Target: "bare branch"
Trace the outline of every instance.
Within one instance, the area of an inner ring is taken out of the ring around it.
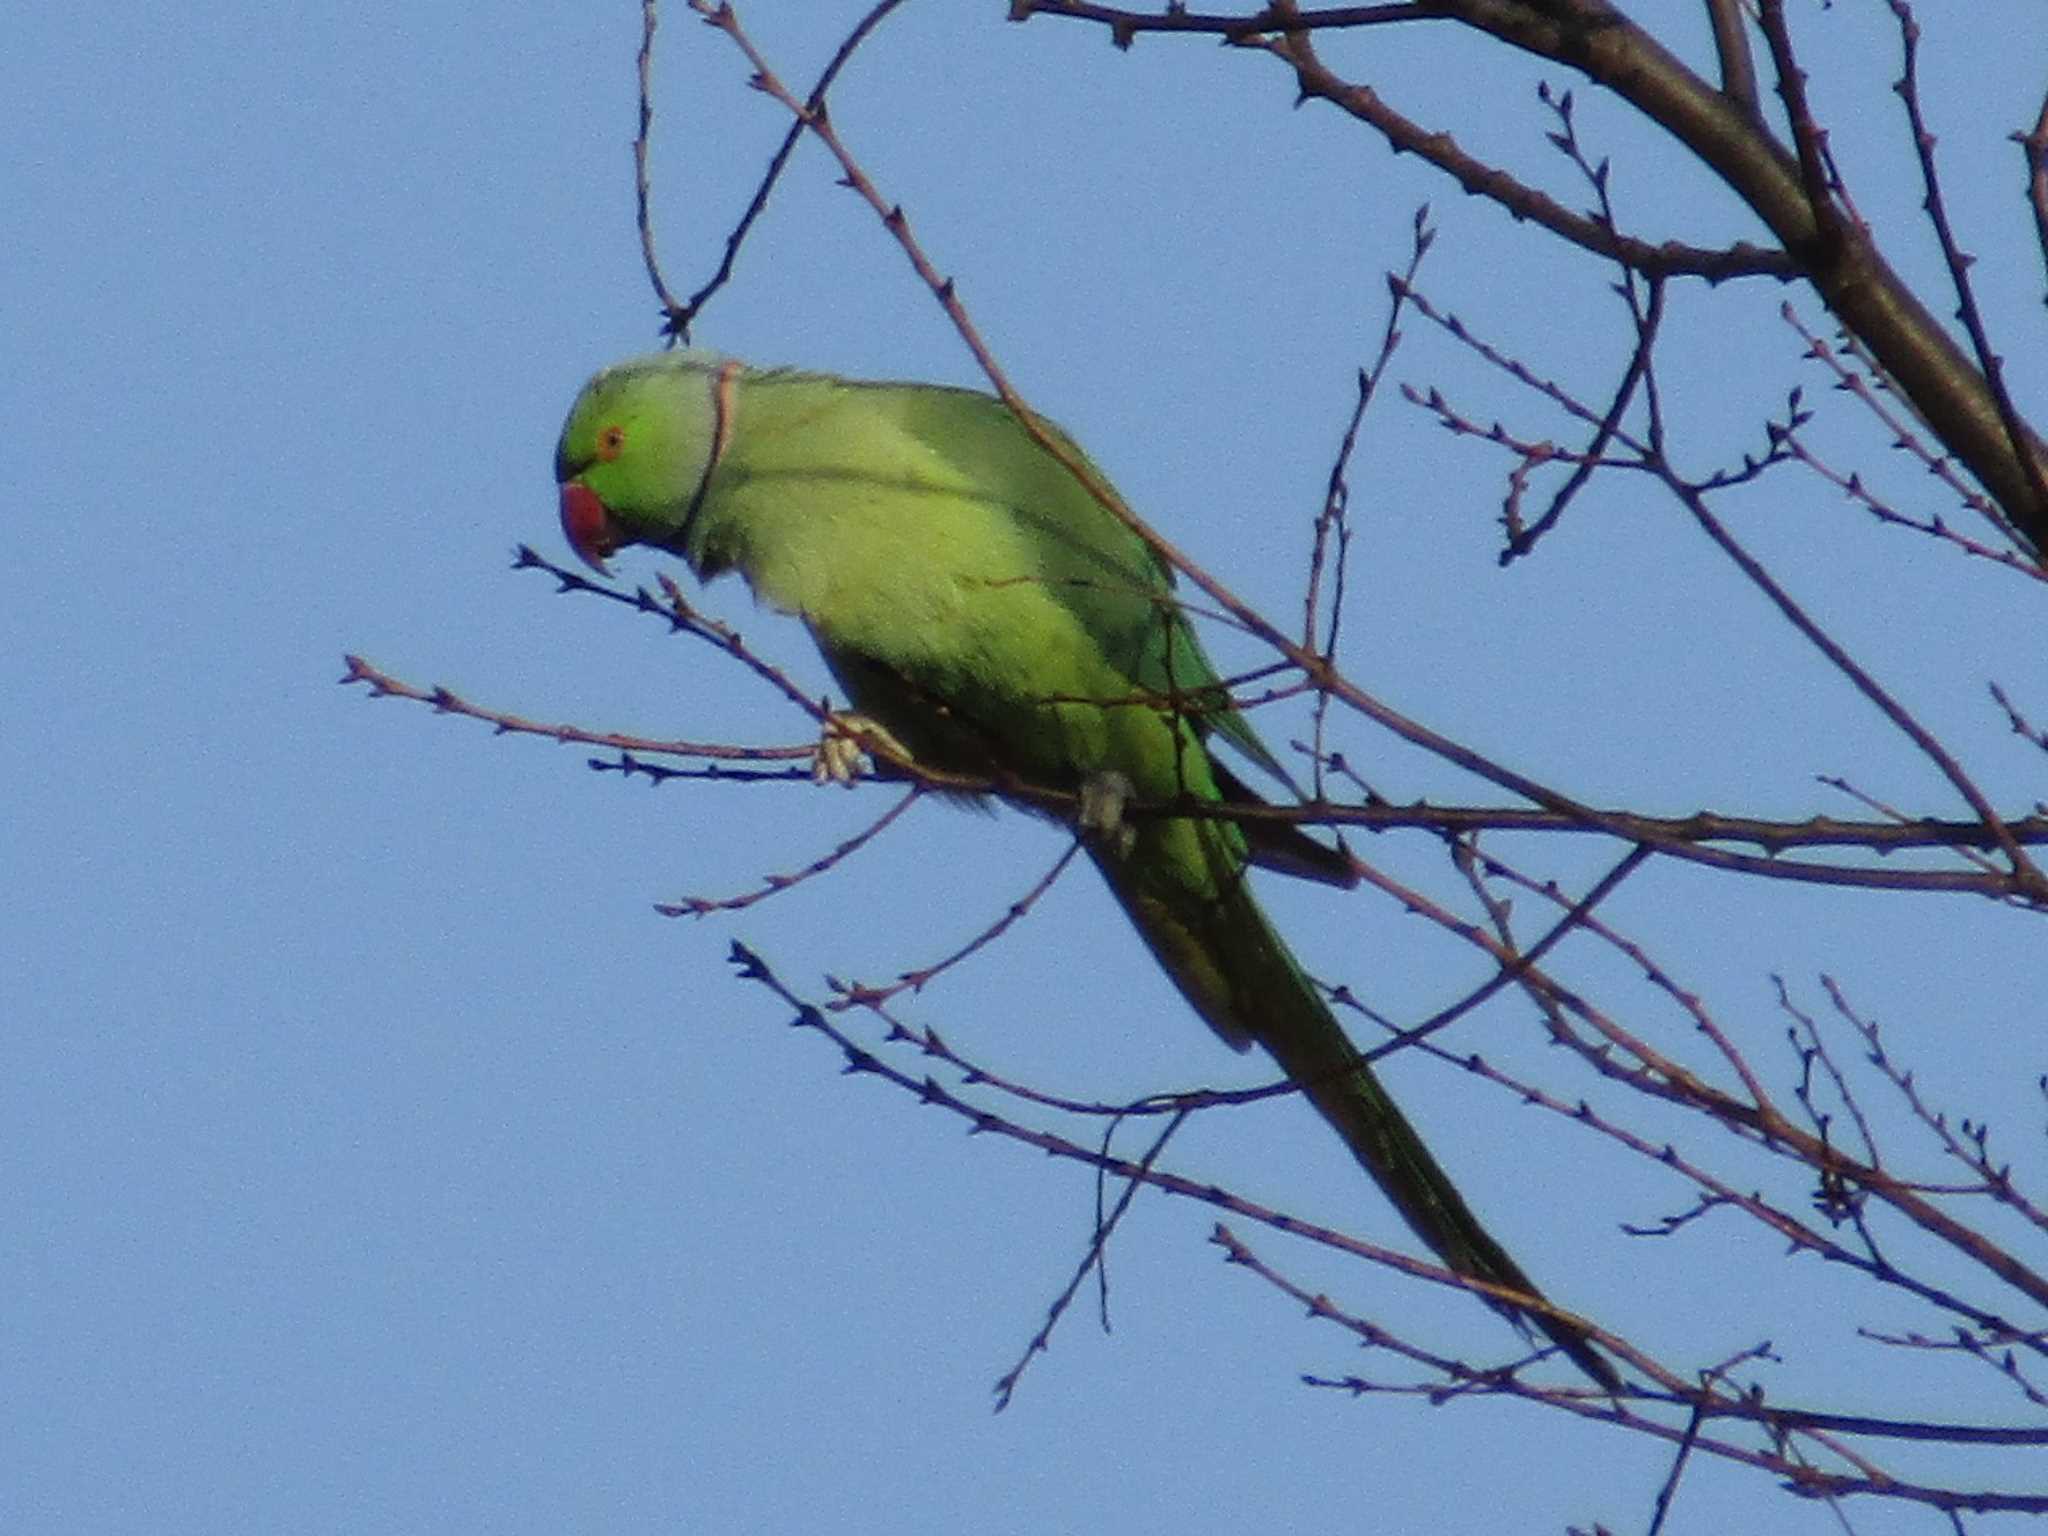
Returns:
[[[1722,91],[1733,103],[1761,125],[1762,117],[1757,78],[1741,7],[1741,0],[1705,0],[1720,68]]]
[[[743,214],[728,235],[721,260],[712,276],[681,306],[666,302],[666,329],[671,336],[688,342],[689,328],[711,297],[729,281],[740,249],[766,205],[805,129],[801,118],[791,124]],[[864,41],[904,0],[879,0],[842,41],[807,98],[810,111],[823,115],[830,87]],[[709,25],[720,26],[719,12],[730,15],[730,7],[692,3],[692,9],[698,11]],[[641,211],[642,237],[647,241],[643,172]],[[645,73],[643,67],[643,140],[646,120]],[[651,36],[651,16],[656,0],[643,0],[650,14],[649,31]]]
[[[594,730],[565,723],[546,723],[472,704],[444,686],[423,688],[390,675],[356,654],[344,656],[345,672],[341,684],[366,684],[372,697],[394,697],[430,705],[437,712],[488,723],[497,733],[540,736],[559,742],[601,746],[635,752],[734,761],[753,761],[809,757],[810,747],[742,747],[689,740],[652,738],[611,731]]]
[[[1822,628],[1803,609],[1723,525],[1694,488],[1673,485],[1676,491],[1705,531],[1749,579],[1836,668],[1932,761],[1985,823],[2010,861],[2010,893],[2036,904],[2048,903],[2048,881],[2012,838],[1982,792],[1950,752]]]
[[[1918,83],[1919,26],[1906,0],[1887,0],[1900,27],[1904,67],[1896,88],[1907,112],[1925,190],[1924,207],[1943,254],[1958,301],[1957,313],[1969,338],[1979,368],[1989,388],[2015,458],[2028,475],[2036,504],[2048,508],[2048,471],[2029,450],[2029,432],[2005,386],[2002,358],[1994,351],[1968,273],[1975,260],[1960,249],[1948,217],[1935,160],[1936,139],[1925,123]]]
[[[636,223],[645,270],[664,314],[664,329],[671,337],[687,340],[688,313],[679,305],[666,283],[656,256],[651,219],[648,163],[653,113],[652,78],[652,53],[658,22],[658,0],[642,0],[642,35],[637,57],[638,101],[638,123],[632,146],[635,170]]]
[[[715,898],[689,896],[655,904],[655,910],[666,917],[702,917],[712,913],[740,911],[832,870],[868,844],[903,815],[924,793],[922,786],[915,786],[857,834],[844,840],[792,873],[767,875],[756,889],[734,896]]]
[[[1469,190],[1492,197],[1515,214],[1648,275],[1721,277],[1765,272],[1785,276],[1772,252],[1766,265],[1749,246],[1730,247],[1722,264],[1681,248],[1611,249],[1594,222],[1542,204],[1505,173],[1468,157],[1446,135],[1430,133],[1387,109],[1370,89],[1319,71],[1309,39],[1317,29],[1423,20],[1453,20],[1532,55],[1573,68],[1630,103],[1717,174],[1774,233],[1795,270],[1809,281],[2020,530],[2034,559],[2048,559],[2048,508],[2039,491],[2048,447],[2028,428],[2015,454],[2013,433],[1988,380],[1885,259],[1866,229],[1837,205],[1818,125],[1811,120],[1780,0],[1759,0],[1759,15],[1795,128],[1796,155],[1774,140],[1748,105],[1699,77],[1608,0],[1415,0],[1414,4],[1305,12],[1277,3],[1249,17],[1207,17],[1176,10],[1170,26],[1149,27],[1150,16],[1120,8],[1055,0],[1013,4],[1012,16],[1061,15],[1108,25],[1120,39],[1144,30],[1210,32],[1293,65],[1302,90],[1350,110],[1400,147],[1422,154]]]
[[[1654,244],[1622,235],[1596,220],[1568,210],[1553,199],[1463,150],[1447,132],[1427,130],[1392,108],[1372,88],[1342,80],[1322,64],[1306,32],[1289,32],[1248,44],[1275,54],[1292,68],[1302,97],[1325,100],[1378,131],[1397,153],[1412,152],[1452,177],[1465,192],[1496,202],[1515,219],[1534,222],[1574,244],[1644,274],[1655,276],[1698,276],[1714,283],[1748,275],[1789,279],[1797,274],[1794,264],[1783,255],[1742,241],[1722,250],[1708,250],[1673,241]]]

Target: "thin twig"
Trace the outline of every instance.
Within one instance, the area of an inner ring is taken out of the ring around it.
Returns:
[[[1112,1212],[1098,1218],[1086,1249],[1064,1289],[1049,1307],[1046,1318],[1014,1365],[995,1382],[995,1411],[1001,1412],[1009,1406],[1025,1371],[1035,1356],[1048,1350],[1051,1336],[1083,1281],[1091,1271],[1106,1277],[1106,1246],[1140,1189],[1145,1187],[1155,1163],[1189,1112],[1183,1109],[1174,1114],[1142,1156],[1138,1165],[1141,1175],[1128,1179]]]
[[[904,814],[924,793],[923,786],[915,786],[865,828],[790,874],[769,874],[755,890],[720,898],[689,896],[655,904],[655,910],[666,917],[701,917],[712,913],[740,911],[829,871],[868,844]]]
[[[1669,1391],[1684,1391],[1684,1381],[1622,1339],[1542,1298],[1374,1245],[1231,1194],[1223,1189],[1089,1148],[1051,1132],[1014,1123],[966,1101],[929,1076],[912,1077],[869,1050],[833,1023],[825,1010],[803,999],[781,981],[758,954],[735,940],[730,953],[742,977],[765,986],[795,1011],[797,1024],[825,1035],[844,1053],[849,1071],[873,1074],[916,1096],[921,1102],[945,1110],[968,1121],[972,1129],[1021,1141],[1053,1156],[1109,1171],[1119,1178],[1139,1180],[1173,1195],[1198,1201],[1411,1276],[1491,1300],[1504,1301],[1525,1312],[1542,1312],[1582,1331],[1599,1346]]]
[[[2048,903],[2048,882],[2007,830],[1979,787],[1945,747],[1800,606],[1710,510],[1696,489],[1672,478],[1671,486],[1702,528],[1780,613],[1935,765],[1982,820],[2011,864],[2008,877],[2010,894],[2036,904]]]
[[[1976,362],[1998,411],[2014,455],[2028,477],[2037,504],[2048,508],[2048,473],[2030,450],[2029,434],[2004,382],[2002,359],[1993,348],[1968,273],[1975,259],[1961,250],[1948,217],[1935,160],[1936,138],[1927,126],[1921,104],[1917,69],[1920,29],[1908,0],[1887,0],[1900,28],[1903,57],[1902,75],[1895,86],[1907,113],[1925,191],[1924,208],[1939,243],[1958,301],[1957,313],[1969,338]]]
[[[363,684],[373,697],[395,697],[429,705],[437,712],[487,723],[499,734],[533,735],[564,743],[602,746],[630,752],[731,761],[779,760],[809,756],[813,749],[806,747],[743,747],[679,739],[652,738],[611,731],[599,731],[564,723],[545,723],[472,703],[443,686],[421,687],[391,675],[356,654],[345,655],[346,674],[339,680],[343,685]]]
[[[727,238],[720,263],[711,277],[681,307],[669,306],[669,333],[687,342],[689,328],[711,297],[729,281],[742,245],[768,201],[805,129],[802,120],[793,122],[772,158],[748,205]],[[879,0],[845,37],[810,92],[808,103],[813,111],[822,113],[832,84],[861,44],[903,0]],[[691,0],[691,5],[710,25],[719,26],[716,8]]]
[[[1078,838],[1069,842],[1059,857],[1025,894],[1010,904],[1000,916],[951,953],[924,966],[902,972],[895,983],[881,987],[849,982],[840,987],[842,995],[832,1006],[835,1010],[855,1007],[876,1008],[904,991],[920,991],[937,978],[995,942],[1026,916],[1065,872],[1083,845]]]
[[[664,331],[673,339],[687,341],[688,313],[677,302],[665,281],[656,256],[650,209],[649,151],[653,113],[652,80],[652,52],[658,24],[658,0],[642,0],[642,35],[637,57],[638,99],[637,128],[632,147],[635,169],[636,225],[645,268],[664,317]]]
[[[1704,0],[1714,36],[1723,94],[1761,127],[1762,117],[1757,77],[1740,0]]]

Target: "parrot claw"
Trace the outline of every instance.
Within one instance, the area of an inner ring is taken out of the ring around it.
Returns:
[[[1130,779],[1121,773],[1110,771],[1090,774],[1081,785],[1078,827],[1083,838],[1101,842],[1119,856],[1127,855],[1135,842],[1136,829],[1124,820],[1124,810],[1135,791]]]
[[[861,773],[864,758],[871,758],[866,743],[878,745],[886,753],[908,760],[910,755],[887,729],[870,717],[856,713],[830,712],[826,717],[813,758],[812,777],[817,784],[838,784],[850,788]]]

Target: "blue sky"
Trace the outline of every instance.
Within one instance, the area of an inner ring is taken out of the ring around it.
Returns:
[[[0,617],[0,997],[9,1020],[0,1090],[0,1525],[11,1531],[1131,1530],[1641,1528],[1666,1465],[1656,1448],[1525,1408],[1342,1401],[1296,1379],[1360,1368],[1355,1349],[1218,1256],[1205,1210],[1143,1198],[1114,1251],[1111,1335],[1077,1308],[1003,1416],[988,1401],[1087,1241],[1091,1182],[854,1078],[724,960],[738,936],[814,997],[828,974],[879,979],[947,952],[999,915],[1060,851],[1045,826],[925,806],[846,869],[732,918],[674,923],[653,902],[736,891],[815,856],[877,813],[891,791],[622,785],[560,749],[336,687],[343,652],[527,715],[661,735],[793,742],[798,724],[713,654],[507,568],[517,540],[559,553],[549,461],[562,411],[590,370],[655,340],[630,210],[637,5],[519,4],[491,14],[371,2],[339,12],[252,6],[31,7],[5,29],[10,234],[0,250],[19,552]],[[834,98],[838,125],[927,241],[1028,399],[1067,425],[1168,536],[1269,612],[1297,613],[1308,527],[1418,203],[1436,208],[1430,293],[1572,386],[1598,395],[1630,339],[1606,272],[1551,251],[1326,110],[1301,109],[1270,62],[1157,38],[1121,54],[1089,27],[1003,24],[998,4],[910,6],[886,25]],[[1392,705],[1588,800],[1662,811],[1851,812],[1812,776],[1838,772],[1891,803],[1955,814],[1943,787],[1647,486],[1609,479],[1535,561],[1493,565],[1501,465],[1387,395],[1361,449],[1347,665]],[[1560,1298],[1697,1367],[1782,1318],[1800,1400],[1854,1412],[1914,1398],[2001,1422],[2019,1409],[1964,1368],[1855,1343],[1852,1329],[1922,1322],[1725,1223],[1653,1244],[1617,1232],[1688,1204],[1683,1187],[1458,1075],[1404,1060],[1388,1076],[1510,1247]],[[1931,1096],[1992,1125],[2038,1171],[2044,947],[2024,916],[1956,899],[1831,895],[1661,868],[1632,881],[1609,914],[1674,964],[1783,1085],[1790,1073],[1770,976],[1819,1009],[1823,971],[1879,1016]],[[2043,798],[2043,764],[1986,702],[1991,677],[2048,720],[2037,589],[1875,529],[1818,484],[1785,476],[1727,506],[1744,536],[2011,808]],[[1264,1080],[1192,1020],[1082,869],[1011,935],[905,1009],[1007,1074],[1091,1099]],[[699,338],[752,360],[969,383],[974,364],[874,221],[807,146]],[[1931,15],[1927,66],[1953,197],[2022,401],[2042,399],[2041,280],[2005,135],[2037,112],[2048,23],[2021,0],[1981,0],[1976,43]],[[785,125],[728,45],[672,5],[658,56],[655,198],[670,283],[694,288]],[[1816,440],[1882,473],[1882,435],[1834,402],[1773,312],[1787,293],[1757,284],[1682,295],[1668,367],[1688,468],[1734,459],[1793,381],[1832,411]],[[1410,110],[1579,201],[1532,86],[1453,33],[1414,30],[1329,46]],[[1286,1102],[1199,1120],[1175,1147],[1178,1167],[1383,1242],[1407,1236],[1305,1108]],[[1861,207],[1924,277],[1883,16],[1794,8]],[[1273,888],[1271,906],[1313,970],[1416,1018],[1483,978],[1476,961],[1382,900]],[[1640,231],[1725,239],[1726,204],[1587,91],[1580,123]],[[1513,1344],[1484,1310],[1265,1239],[1288,1273],[1474,1359]],[[1753,1478],[1695,1469],[1672,1530],[1828,1528]],[[1538,431],[1563,429],[1415,322],[1396,372]],[[742,13],[792,82],[807,82],[863,5],[817,2]],[[1449,770],[1360,727],[1342,744],[1390,797],[1491,798]],[[1508,1002],[1469,1021],[1458,1043],[1590,1092]],[[1571,970],[1676,1051],[1699,1047],[1627,970],[1587,948]],[[724,584],[706,602],[822,691],[801,633]],[[1455,893],[1435,845],[1388,836],[1364,850],[1400,876]],[[1585,880],[1615,850],[1506,844],[1563,880]],[[1927,1526],[1863,1510],[1859,1531]]]

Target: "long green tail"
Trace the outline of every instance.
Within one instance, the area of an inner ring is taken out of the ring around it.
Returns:
[[[1171,978],[1205,1020],[1236,1048],[1259,1043],[1301,1088],[1420,1238],[1455,1272],[1541,1299],[1541,1292],[1483,1226],[1363,1059],[1254,900],[1244,880],[1241,858],[1230,846],[1226,823],[1155,819],[1138,830],[1137,844],[1128,854],[1094,848],[1096,865]],[[1616,1372],[1578,1327],[1552,1316],[1499,1303],[1510,1318],[1535,1325],[1596,1382],[1611,1389],[1621,1386]]]

